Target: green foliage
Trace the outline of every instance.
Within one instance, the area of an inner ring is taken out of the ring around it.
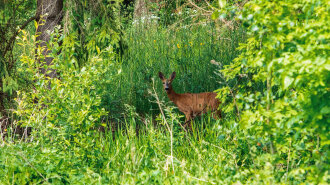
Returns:
[[[226,184],[250,181],[262,183],[273,183],[275,177],[269,178],[276,173],[269,157],[259,157],[263,152],[262,148],[256,145],[257,138],[250,136],[246,140],[246,133],[239,129],[238,125],[222,125],[209,119],[205,119],[193,125],[195,131],[190,135],[186,135],[184,131],[176,130],[179,123],[178,115],[169,108],[164,111],[168,122],[164,124],[164,117],[158,122],[162,125],[154,126],[152,118],[145,119],[145,126],[140,129],[141,135],[136,135],[135,130],[138,117],[131,117],[127,122],[127,128],[118,130],[114,135],[108,132],[86,136],[90,141],[83,141],[87,144],[93,142],[93,147],[88,148],[89,153],[85,155],[78,147],[54,145],[56,141],[39,143],[35,142],[25,142],[14,144],[5,144],[0,155],[0,184],[23,183],[31,183],[78,184],[82,183],[95,184],[147,184],[154,183],[189,184],[193,183],[202,184]],[[172,145],[170,131],[174,131]],[[248,153],[245,148],[252,148]],[[168,127],[164,125],[169,124],[173,126]],[[55,138],[56,134],[51,136]],[[255,173],[260,174],[258,177]]]
[[[104,50],[111,45],[116,52],[120,54],[125,46],[121,38],[121,29],[119,21],[119,5],[120,1],[105,1],[101,2],[69,0],[71,1],[64,1],[65,13],[63,24],[63,34],[70,37],[71,46],[70,49],[75,54],[73,56],[78,63],[80,67],[84,66],[91,56],[97,55],[99,51]],[[0,13],[1,17],[0,22],[0,31],[1,35],[0,40],[1,44],[0,49],[0,110],[1,114],[5,109],[10,109],[16,106],[13,100],[16,96],[16,91],[21,90],[26,87],[26,81],[32,80],[21,74],[16,73],[19,63],[18,59],[21,55],[22,48],[19,44],[15,44],[16,38],[27,25],[29,32],[34,33],[34,29],[30,23],[35,15],[36,7],[36,1],[28,1],[17,0],[13,1],[0,1]]]
[[[250,1],[241,9],[242,1],[212,1],[210,8],[214,8],[213,19],[220,19],[223,23],[236,17],[245,26],[223,27],[215,22],[201,20],[199,25],[191,25],[190,13],[182,23],[166,27],[162,23],[127,26],[123,38],[127,43],[128,49],[119,57],[120,34],[110,25],[111,19],[104,20],[103,15],[96,15],[92,11],[109,4],[94,5],[92,1],[81,4],[77,1],[68,1],[74,5],[79,5],[84,10],[72,9],[73,17],[80,20],[67,27],[71,31],[61,36],[61,29],[56,29],[47,48],[52,50],[53,66],[43,65],[42,47],[35,50],[35,37],[24,31],[19,42],[22,52],[16,73],[28,80],[18,91],[14,125],[18,124],[32,130],[29,137],[17,138],[15,129],[0,127],[0,184],[211,184],[329,184],[329,104],[327,100],[329,96],[328,15],[329,3],[322,1],[281,1],[273,2],[261,0]],[[211,91],[217,88],[224,116],[223,120],[214,120],[206,115],[194,120],[192,132],[187,133],[180,127],[182,115],[174,107],[161,105],[168,101],[157,76],[158,71],[168,74],[174,70],[178,73],[173,85],[177,92],[192,92]],[[39,71],[41,67],[56,70],[58,77],[50,79]],[[219,64],[210,64],[213,59]],[[93,18],[92,22],[87,21],[89,17]]]
[[[124,44],[121,38],[122,33],[121,26],[119,21],[120,17],[119,10],[119,6],[120,0],[96,2],[97,1],[85,1],[73,0],[66,2],[67,10],[68,13],[64,19],[64,33],[70,36],[71,47],[70,48],[74,53],[74,57],[77,61],[80,67],[84,66],[90,57],[96,54],[101,50],[105,49],[111,45],[116,51],[119,55],[123,50]]]
[[[55,147],[70,150],[74,148],[78,148],[76,152],[80,155],[90,155],[88,149],[95,146],[88,136],[97,132],[97,128],[105,125],[100,118],[105,115],[104,108],[100,108],[101,96],[103,91],[99,89],[106,81],[111,79],[108,73],[114,59],[114,54],[110,48],[100,51],[98,55],[92,56],[84,67],[79,68],[77,62],[73,56],[73,50],[69,50],[70,46],[67,41],[70,37],[66,38],[60,37],[57,29],[49,43],[52,49],[53,65],[47,67],[43,62],[43,55],[37,55],[40,62],[36,62],[33,52],[27,48],[32,48],[36,44],[29,45],[27,33],[23,35],[20,44],[24,47],[26,52],[22,54],[20,72],[26,74],[33,83],[33,87],[26,90],[18,91],[17,104],[17,109],[15,112],[19,118],[19,125],[25,127],[33,127],[31,135],[43,144],[53,143]],[[58,78],[49,78],[38,70],[43,67],[50,68],[58,73]],[[37,53],[40,54],[43,48],[37,48]],[[32,40],[35,40],[35,36],[32,36]],[[58,54],[60,50],[63,52]]]
[[[290,179],[303,178],[310,182],[322,182],[327,175],[329,148],[329,100],[329,89],[327,85],[330,81],[329,64],[329,3],[325,1],[276,1],[272,2],[260,0],[247,2],[242,11],[235,12],[247,28],[248,38],[246,43],[241,44],[239,48],[242,53],[233,63],[224,67],[221,72],[228,85],[219,90],[219,97],[228,104],[223,104],[223,109],[228,113],[242,113],[238,117],[241,127],[249,129],[258,136],[270,138],[270,142],[275,142],[274,151],[278,154],[271,157],[276,161],[292,161],[293,165],[287,168],[293,170],[285,175]],[[303,160],[298,166],[294,163],[299,159]],[[298,177],[299,171],[306,173]],[[220,9],[219,12],[226,12],[226,9]],[[230,11],[234,10],[229,6]]]
[[[16,94],[16,92],[19,88],[19,80],[17,80],[16,68],[17,54],[15,42],[15,39],[19,33],[19,29],[24,29],[28,24],[32,20],[28,20],[35,15],[30,10],[35,9],[36,5],[35,1],[32,2],[20,0],[16,0],[14,1],[1,1],[0,4],[0,54],[0,117],[4,116],[3,113],[8,114],[8,111],[4,110],[11,108],[13,102],[12,101]]]

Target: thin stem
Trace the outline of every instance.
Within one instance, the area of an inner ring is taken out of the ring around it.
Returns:
[[[173,136],[172,132],[173,126],[173,119],[171,123],[171,129],[169,126],[165,117],[165,115],[162,108],[161,107],[159,99],[155,89],[154,83],[154,79],[152,79],[153,85],[154,96],[156,99],[157,104],[160,110],[162,116],[164,120],[165,124],[168,129],[170,133],[170,139],[171,145],[170,143],[171,153],[171,157],[170,155],[173,171],[174,172],[175,172],[174,168],[173,155]]]
[[[291,140],[289,145],[290,146],[289,149],[288,157],[287,162],[286,177],[286,181],[287,181],[288,173],[290,160],[290,156],[291,146]]]

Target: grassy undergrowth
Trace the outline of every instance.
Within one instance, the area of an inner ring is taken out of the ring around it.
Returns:
[[[72,140],[61,139],[60,136],[52,135],[41,136],[36,140],[29,138],[28,142],[24,141],[6,142],[1,146],[0,161],[0,184],[136,184],[259,184],[299,184],[314,178],[312,174],[306,173],[299,167],[301,161],[285,161],[281,160],[283,154],[279,153],[274,154],[270,153],[270,140],[255,137],[251,129],[240,129],[239,124],[229,124],[230,120],[214,120],[206,116],[196,119],[193,123],[193,131],[187,134],[180,125],[179,115],[175,113],[171,107],[166,107],[165,112],[165,117],[160,116],[156,125],[152,117],[142,119],[132,112],[132,116],[124,121],[125,126],[113,132],[109,128],[104,133],[92,129],[83,133],[83,141],[76,141],[77,136],[73,136]],[[301,160],[305,160],[307,156],[302,156]],[[325,182],[326,178],[317,180]],[[142,124],[139,128],[137,133],[137,126]],[[291,166],[289,172],[287,165]]]
[[[44,140],[30,142],[8,143],[1,148],[0,159],[0,184],[24,184],[28,183],[37,184],[41,183],[68,184],[163,184],[228,184],[239,181],[246,182],[252,181],[262,183],[269,183],[283,180],[282,174],[286,171],[271,165],[271,159],[260,155],[263,151],[262,147],[256,146],[256,138],[251,137],[247,139],[237,125],[228,125],[206,118],[195,122],[193,132],[188,135],[180,129],[176,115],[167,110],[168,116],[167,122],[172,130],[163,125],[154,126],[151,119],[145,119],[145,127],[140,128],[140,134],[136,135],[136,123],[135,119],[126,120],[127,127],[114,132],[101,133],[96,131],[91,131],[86,135],[91,135],[86,142],[89,148],[84,148],[75,143],[55,143]],[[272,176],[265,179],[262,175]],[[263,165],[268,161],[269,165]],[[173,140],[171,147],[171,136]],[[247,147],[251,151],[246,151]]]

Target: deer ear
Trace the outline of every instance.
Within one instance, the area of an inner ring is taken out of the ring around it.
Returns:
[[[162,81],[164,78],[164,76],[162,72],[159,72],[159,77]]]
[[[171,81],[175,78],[176,74],[176,72],[173,72],[171,75],[170,80],[171,78]]]

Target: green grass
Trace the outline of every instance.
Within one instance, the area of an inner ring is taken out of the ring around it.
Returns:
[[[148,29],[143,27],[132,27],[125,32],[125,39],[127,42],[128,48],[119,61],[121,68],[121,73],[113,83],[107,86],[108,95],[104,98],[104,102],[110,106],[110,112],[115,113],[119,110],[123,110],[123,104],[128,104],[136,107],[137,113],[148,114],[154,114],[158,112],[157,106],[152,102],[153,100],[148,92],[152,87],[152,78],[156,83],[155,87],[158,94],[163,98],[166,96],[162,89],[158,76],[158,72],[161,71],[168,77],[174,70],[178,74],[173,84],[175,90],[180,93],[191,92],[195,93],[209,91],[214,91],[220,87],[217,76],[215,73],[219,68],[209,62],[215,60],[222,64],[228,64],[240,53],[235,49],[240,41],[244,40],[244,33],[243,29],[239,28],[232,30],[217,30],[215,26],[210,24],[178,29],[170,29],[159,26],[149,26]]]
[[[24,184],[28,183],[36,184],[48,182],[56,184],[68,183],[73,184],[146,184],[178,184],[187,183],[208,184],[231,183],[252,176],[251,172],[240,174],[251,158],[240,151],[247,143],[241,143],[233,133],[238,132],[237,127],[233,126],[229,127],[221,126],[213,120],[201,120],[195,124],[194,132],[187,135],[179,127],[174,114],[173,118],[168,118],[168,123],[173,125],[173,150],[171,155],[171,133],[166,126],[154,126],[151,119],[145,120],[145,127],[141,128],[139,136],[135,132],[136,123],[133,118],[127,122],[127,127],[114,133],[114,140],[111,132],[101,133],[96,132],[88,143],[93,143],[90,148],[84,148],[76,144],[68,145],[64,144],[54,145],[48,142],[40,143],[33,142],[29,143],[24,142],[8,144],[1,148],[0,161],[0,184]]]
[[[142,119],[136,115],[124,120],[125,125],[114,132],[110,129],[104,133],[93,129],[83,134],[84,142],[75,142],[74,139],[69,143],[54,134],[50,139],[48,135],[44,137],[40,136],[34,142],[8,142],[1,147],[0,158],[0,184],[118,184],[229,184],[242,182],[244,184],[268,184],[279,183],[292,184],[304,182],[309,175],[293,170],[288,175],[286,172],[285,161],[275,161],[281,154],[270,154],[267,150],[269,141],[255,137],[248,130],[239,128],[238,124],[228,124],[229,120],[214,120],[208,117],[197,118],[193,123],[193,131],[189,133],[184,132],[180,126],[179,115],[174,112],[172,107],[164,108],[166,117],[160,117],[156,124],[152,117]],[[291,161],[291,166],[299,165],[300,161]],[[138,135],[136,131],[136,126],[142,124],[139,128]],[[78,137],[73,134],[73,138]]]

